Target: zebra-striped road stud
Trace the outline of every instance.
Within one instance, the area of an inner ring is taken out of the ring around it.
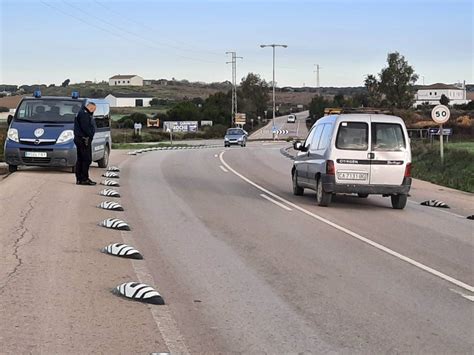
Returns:
[[[115,172],[108,171],[104,173],[103,172],[102,177],[111,178],[120,178],[120,175],[119,174]]]
[[[99,184],[106,186],[111,186],[118,187],[120,186],[119,183],[113,180],[107,179],[104,180],[100,182],[102,183]]]
[[[106,171],[111,172],[120,172],[120,168],[116,166],[111,166],[109,167],[108,167]]]
[[[108,218],[99,223],[99,225],[106,228],[111,229],[126,231],[130,231],[130,228],[128,224],[122,220],[115,218]]]
[[[113,189],[104,189],[98,193],[100,194],[98,195],[110,197],[115,197],[119,198],[120,196],[119,192]]]
[[[143,283],[133,282],[125,283],[118,286],[112,290],[112,293],[119,296],[125,297],[125,298],[141,302],[146,303],[157,305],[164,305],[165,302],[161,295],[152,287]]]
[[[433,200],[429,200],[421,202],[420,204],[425,206],[443,208],[451,208],[444,202],[439,200],[431,199]]]
[[[107,254],[117,256],[124,258],[140,260],[144,259],[142,255],[139,251],[132,247],[128,245],[120,243],[115,243],[107,246],[101,249],[101,252]]]
[[[135,151],[130,151],[132,152],[128,152],[128,155],[137,155],[137,152]]]
[[[470,215],[470,216],[465,217],[470,220],[474,220],[474,215]]]
[[[104,201],[96,207],[107,210],[120,211],[124,211],[124,208],[119,204],[115,202],[111,201]]]

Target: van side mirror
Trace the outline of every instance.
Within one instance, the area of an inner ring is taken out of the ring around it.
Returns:
[[[7,121],[8,126],[10,126],[11,123],[13,119],[13,115],[10,114],[9,116],[8,114]]]
[[[296,150],[301,150],[302,146],[302,143],[299,141],[295,141],[293,145],[293,148]]]

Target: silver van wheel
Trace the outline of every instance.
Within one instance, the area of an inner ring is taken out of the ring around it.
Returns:
[[[328,193],[323,190],[321,178],[318,178],[317,181],[316,196],[317,204],[320,206],[324,206],[324,207],[329,205],[332,199],[332,194]]]
[[[400,194],[398,195],[392,195],[391,198],[391,202],[393,209],[404,209],[406,205],[408,196],[405,194]]]
[[[303,195],[304,193],[304,188],[300,187],[297,183],[297,180],[296,171],[292,176],[293,194],[299,196]]]
[[[109,150],[110,150],[108,146],[107,145],[104,151],[104,155],[103,158],[98,161],[98,166],[101,168],[106,168],[108,166],[109,158]]]

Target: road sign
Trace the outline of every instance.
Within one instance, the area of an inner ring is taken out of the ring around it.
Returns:
[[[246,124],[246,114],[244,113],[236,113],[235,116],[235,124],[243,125]]]
[[[431,113],[432,120],[439,124],[442,124],[448,121],[450,116],[450,112],[449,108],[443,105],[438,105],[433,108],[433,109]]]
[[[429,128],[429,135],[440,135],[440,128]],[[454,133],[453,132],[452,128],[443,128],[442,133],[443,131],[443,136],[450,136]]]

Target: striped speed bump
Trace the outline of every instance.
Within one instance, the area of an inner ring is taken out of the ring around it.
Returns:
[[[102,173],[102,177],[111,178],[120,178],[119,174],[115,172],[108,171],[103,174]]]
[[[124,208],[119,204],[115,202],[111,201],[105,201],[101,203],[96,207],[107,210],[120,211],[124,211]]]
[[[445,202],[438,200],[429,200],[425,201],[420,203],[420,204],[425,206],[443,208],[450,208]]]
[[[143,283],[133,282],[125,283],[118,286],[112,290],[112,293],[130,299],[141,302],[158,305],[163,305],[165,304],[164,300],[160,294],[152,287]]]
[[[100,190],[99,195],[104,196],[111,197],[115,197],[119,198],[120,196],[119,192],[113,189],[105,189],[101,191]]]
[[[120,243],[115,243],[107,246],[101,249],[101,252],[108,254],[125,258],[140,260],[144,259],[142,255],[139,251],[132,247],[128,245]]]
[[[111,186],[118,187],[120,186],[118,182],[108,179],[102,180],[100,184],[106,186]]]
[[[109,172],[120,172],[120,168],[119,168],[116,166],[110,166],[112,167],[108,167],[107,170]]]
[[[126,231],[130,231],[130,229],[129,225],[125,222],[119,219],[115,218],[108,218],[99,223],[99,225],[106,228],[111,229]]]
[[[129,155],[137,155],[137,152],[133,151],[126,153]]]

